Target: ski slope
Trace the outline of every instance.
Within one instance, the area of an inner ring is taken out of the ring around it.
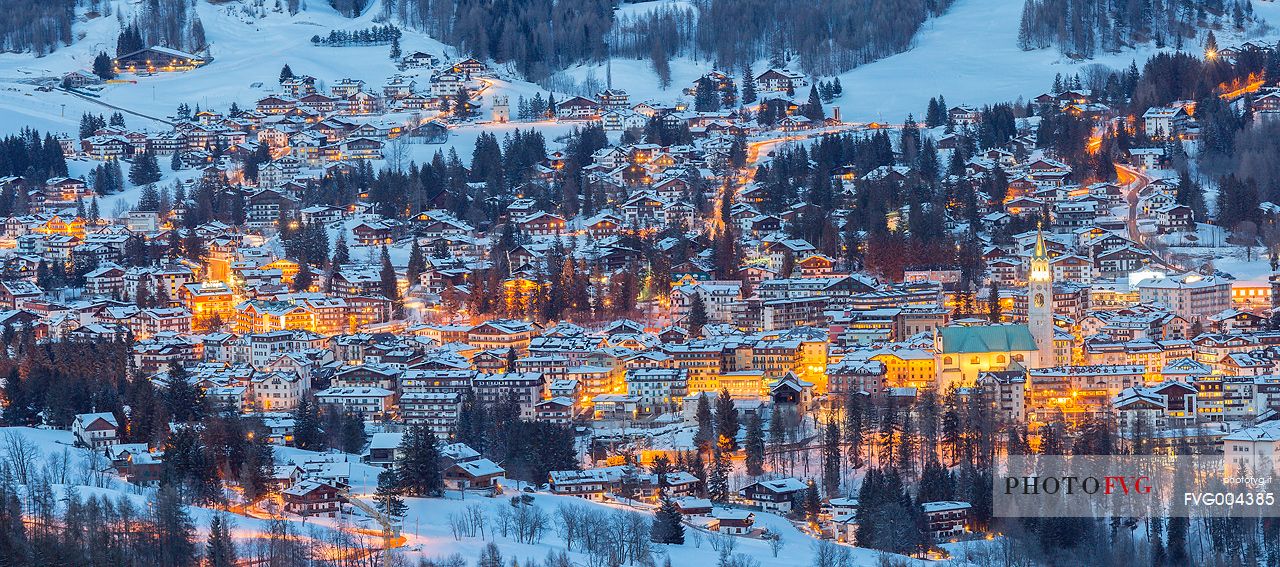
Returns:
[[[965,104],[972,106],[1031,98],[1050,89],[1055,74],[1075,74],[1086,66],[1099,64],[1122,69],[1135,60],[1140,67],[1157,49],[1145,47],[1116,54],[1101,54],[1093,60],[1077,61],[1065,57],[1053,48],[1025,52],[1017,47],[1017,35],[1023,2],[1013,0],[957,0],[944,15],[927,21],[917,35],[913,49],[857,68],[840,76],[844,93],[831,104],[840,107],[843,120],[900,123],[910,112],[918,118],[925,112],[929,98],[942,94],[950,106]]]
[[[1161,50],[1150,44],[1117,53],[1099,53],[1091,60],[1071,60],[1054,48],[1024,51],[1017,47],[1017,35],[1023,2],[1016,0],[957,0],[946,13],[925,23],[910,50],[857,68],[839,76],[845,92],[831,104],[841,107],[842,118],[847,121],[876,121],[899,123],[911,112],[918,118],[925,112],[929,98],[942,94],[950,107],[962,104],[973,106],[1031,98],[1049,90],[1056,74],[1075,74],[1094,64],[1122,70],[1135,61],[1140,69],[1147,59]],[[1254,0],[1255,14],[1266,23],[1280,22],[1280,1]],[[1230,45],[1247,40],[1275,40],[1275,30],[1268,30],[1260,35],[1241,37],[1233,32],[1216,29],[1219,45]],[[1195,43],[1188,41],[1187,48],[1195,50]]]

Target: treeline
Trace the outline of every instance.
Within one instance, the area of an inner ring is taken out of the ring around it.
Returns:
[[[529,79],[537,80],[577,62],[602,60],[607,53],[605,38],[611,27],[613,15],[611,0],[499,0],[482,2],[474,0],[386,0],[381,4],[384,16],[398,18],[404,25],[420,30],[473,56],[512,64]]]
[[[761,192],[763,210],[778,213],[800,202],[800,218],[788,227],[794,237],[806,239],[827,255],[843,258],[850,266],[867,269],[891,280],[898,280],[906,268],[961,264],[968,282],[979,281],[981,252],[962,246],[957,249],[955,238],[946,229],[948,204],[959,203],[964,217],[977,219],[980,201],[998,192],[993,183],[975,184],[963,176],[965,162],[979,149],[969,134],[961,135],[949,163],[941,163],[936,143],[909,117],[903,128],[895,156],[894,144],[886,132],[824,136],[815,145],[778,149],[769,164],[756,168],[755,179]],[[1000,105],[983,109],[992,123],[984,138],[993,144],[1012,135],[1012,107]],[[898,166],[904,178],[866,176],[876,169]],[[856,183],[844,183],[841,177],[847,171],[860,178]],[[843,218],[832,213],[837,210],[844,211]]]
[[[365,192],[379,213],[391,218],[400,218],[433,208],[445,208],[461,218],[485,228],[491,226],[514,198],[513,189],[518,186],[525,190],[525,196],[546,204],[561,200],[546,184],[532,183],[532,166],[545,159],[546,143],[541,132],[518,130],[498,139],[494,134],[484,134],[478,138],[472,153],[472,166],[469,170],[453,148],[447,153],[437,152],[428,163],[412,163],[401,172],[386,168],[376,171],[366,163],[359,164],[353,173],[325,178],[317,187],[303,194],[303,204],[326,204],[344,206],[355,202],[359,194]],[[593,144],[587,154],[566,167],[566,175],[580,175],[581,168],[590,164],[590,153],[603,146],[606,139],[602,130],[596,126],[585,129],[598,132],[602,140]],[[483,184],[474,189],[469,183]]]
[[[211,403],[182,366],[174,365],[156,377],[142,376],[131,366],[128,342],[57,341],[37,343],[29,328],[5,329],[0,333],[5,353],[14,353],[0,361],[4,379],[3,424],[13,426],[38,426],[69,427],[77,413],[110,412],[121,426],[123,441],[163,448],[165,456],[158,480],[161,486],[179,487],[184,502],[208,504],[226,504],[225,484],[237,484],[246,498],[253,500],[267,492],[273,460],[267,433],[259,423]],[[357,452],[365,442],[363,423],[357,418],[331,411],[316,412],[308,407],[298,417],[299,447],[320,450],[331,447]],[[21,478],[18,483],[28,484],[29,478]]]
[[[122,30],[117,40],[117,55],[123,55],[149,46],[159,46],[194,52],[203,50],[207,45],[204,27],[195,10],[194,3],[189,0],[144,0],[133,19],[126,25],[122,25]]]
[[[1280,164],[1275,158],[1280,152],[1280,121],[1266,120],[1253,127],[1240,130],[1233,139],[1234,152],[1230,159],[1219,165],[1225,175],[1219,181],[1219,200],[1216,205],[1217,215],[1223,226],[1233,227],[1242,221],[1249,221],[1261,226],[1266,220],[1257,206],[1263,201],[1278,202],[1280,197]],[[1276,245],[1274,235],[1267,235],[1270,247]]]
[[[290,520],[268,520],[250,527],[259,534],[252,537],[231,537],[235,522],[229,514],[216,513],[209,524],[208,535],[201,538],[195,519],[185,506],[177,489],[167,486],[153,492],[143,504],[130,496],[82,495],[75,485],[56,491],[54,485],[82,482],[84,471],[72,469],[65,456],[49,455],[44,465],[10,453],[0,469],[6,481],[0,484],[0,556],[9,567],[43,567],[53,565],[91,565],[189,567],[231,567],[241,564],[261,564],[279,567],[345,566],[354,564],[342,558],[374,556],[381,542],[376,538],[312,526],[300,531]],[[16,465],[37,467],[22,484],[16,484]],[[39,451],[34,445],[23,445],[21,451]],[[83,461],[99,467],[90,458]],[[258,520],[241,519],[254,525]]]
[[[97,411],[112,412],[122,415],[129,388],[128,371],[129,347],[126,343],[37,342],[31,328],[7,326],[0,331],[0,345],[4,346],[0,360],[0,371],[5,376],[3,421],[9,425],[50,425],[69,428],[75,414]]]
[[[1025,430],[1004,420],[993,410],[990,402],[995,393],[978,388],[963,396],[952,389],[944,393],[931,389],[922,390],[915,402],[905,403],[855,392],[833,400],[836,410],[829,419],[815,422],[816,431],[806,430],[802,413],[782,407],[771,417],[766,431],[756,416],[749,419],[744,450],[747,475],[760,476],[766,469],[777,475],[815,474],[816,478],[794,497],[792,516],[816,520],[822,499],[855,496],[859,499],[857,546],[904,554],[923,553],[933,547],[921,503],[956,500],[971,503],[971,529],[986,531],[993,523],[992,478],[991,467],[996,455],[1019,450],[1009,441],[1025,438]],[[727,497],[715,487],[722,482],[716,469],[721,448],[713,447],[710,470],[702,470],[701,456],[682,457],[677,468],[705,479],[708,497],[717,502]],[[817,470],[812,473],[811,457],[784,449],[816,434]],[[698,409],[699,433],[704,420],[716,422],[714,433],[724,435],[720,420],[733,408],[717,407],[714,418],[704,403]]]
[[[618,18],[607,37],[611,56],[638,59],[652,58],[666,60],[674,56],[691,55],[698,28],[698,14],[694,8],[665,5],[639,15],[629,15]]]
[[[860,2],[849,0],[826,0],[818,2],[792,3],[769,0],[710,0],[685,8],[662,7],[642,14],[618,19],[609,37],[610,53],[616,56],[653,60],[656,68],[663,68],[669,58],[677,56],[706,57],[723,69],[735,69],[767,56],[772,66],[782,67],[793,63],[811,73],[821,75],[835,74],[908,48],[915,33],[926,19],[944,13],[952,0],[896,0],[885,2]]]
[[[873,3],[837,0],[795,4],[770,0],[712,0],[687,8],[664,7],[638,15],[619,19],[609,37],[611,53],[616,56],[653,59],[657,68],[674,56],[706,57],[722,68],[735,69],[767,56],[776,68],[793,62],[810,73],[822,75],[846,71],[858,65],[907,49],[920,25],[928,18],[943,13],[950,5],[950,0],[899,0]]]
[[[951,0],[891,0],[879,2],[865,2],[857,0],[825,0],[801,3],[772,0],[712,0],[698,3],[696,47],[706,53],[722,68],[734,68],[767,56],[775,66],[785,64],[791,54],[795,55],[801,68],[813,74],[828,75],[846,71],[860,64],[906,50],[920,26],[928,18],[942,14],[951,4]]]
[[[25,178],[31,183],[41,184],[50,177],[64,176],[68,174],[67,166],[59,141],[51,134],[43,134],[33,129],[25,128],[18,134],[0,138],[0,178],[10,176],[20,176]],[[0,201],[11,202],[8,198]]]
[[[507,473],[507,477],[537,483],[545,482],[552,470],[575,470],[579,468],[575,446],[575,436],[571,426],[521,419],[519,402],[510,397],[488,405],[480,402],[471,394],[467,394],[459,414],[457,440],[466,444],[492,460],[502,464]]]
[[[114,498],[94,496],[82,497],[73,486],[61,494],[54,491],[52,484],[69,482],[69,478],[59,478],[53,474],[43,473],[31,479],[22,492],[12,482],[0,483],[0,549],[5,564],[17,567],[55,565],[162,565],[173,567],[198,565],[200,555],[193,521],[173,488],[160,490],[141,508],[128,495]],[[11,474],[13,469],[7,465],[2,471]],[[229,533],[223,535],[230,542]]]
[[[75,19],[76,0],[12,0],[5,3],[4,10],[0,10],[0,52],[31,52],[38,56],[45,55],[72,42],[72,25]]]
[[[1209,561],[1249,563],[1251,557],[1274,557],[1280,550],[1275,537],[1280,526],[1257,518],[1163,518],[1158,513],[1149,517],[1120,520],[1112,518],[996,518],[991,526],[1009,541],[1000,551],[1002,564],[1052,564],[1061,557],[1090,557],[1089,563],[1112,565],[1143,564],[1166,566],[1199,564]],[[1199,453],[1202,449],[1185,441],[1163,442],[1140,420],[1129,435],[1120,435],[1114,416],[1094,417],[1076,421],[1066,421],[1059,414],[1040,427],[1034,448],[1024,426],[1004,428],[999,441],[1007,455],[1141,455],[1162,454],[1189,455]]]
[[[473,0],[389,0],[382,3],[383,15],[425,32],[472,55],[510,63],[534,81],[574,64],[602,60],[608,55],[653,60],[660,68],[672,57],[686,55],[709,59],[722,68],[735,68],[766,56],[778,67],[793,62],[813,74],[834,74],[908,48],[916,31],[927,18],[943,13],[952,0],[892,0],[881,2],[838,0],[798,3],[769,0],[708,0],[690,8],[662,7],[615,21],[612,4],[609,0],[551,0],[478,2]],[[354,0],[332,0],[347,3]]]
[[[1055,47],[1070,57],[1089,58],[1099,52],[1116,52],[1123,48],[1151,42],[1158,47],[1171,46],[1182,49],[1187,41],[1193,41],[1201,28],[1212,26],[1230,26],[1242,31],[1255,20],[1251,0],[1026,0],[1019,27],[1018,46],[1025,50]]]
[[[335,46],[370,45],[379,45],[388,44],[399,39],[402,34],[399,28],[391,25],[375,26],[365,29],[352,31],[348,30],[331,30],[327,37],[316,35],[311,38],[311,43],[316,45]]]
[[[661,272],[659,266],[645,271],[644,266],[660,255],[651,239],[627,239],[637,252],[634,260],[607,278],[603,272],[589,269],[586,261],[569,255],[561,242],[535,265],[525,267],[519,285],[508,286],[507,280],[512,276],[514,268],[505,257],[518,244],[509,224],[508,228],[490,256],[496,263],[491,269],[471,272],[470,292],[466,297],[466,305],[470,314],[541,321],[598,321],[633,316],[637,307],[636,300],[641,291],[651,294],[664,290],[655,279]],[[442,293],[446,308],[459,306],[461,301],[455,289],[448,287]]]
[[[367,4],[367,0],[329,0],[329,4],[337,11],[341,14],[348,17],[355,17],[360,15]],[[290,0],[289,11],[292,14],[297,13],[297,0]]]

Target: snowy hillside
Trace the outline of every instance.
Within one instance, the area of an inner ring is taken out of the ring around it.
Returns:
[[[547,524],[537,542],[517,541],[514,533],[505,533],[498,520],[504,509],[511,509],[510,493],[493,498],[452,493],[441,499],[406,498],[407,513],[403,520],[404,545],[398,549],[410,560],[443,558],[456,554],[471,562],[491,541],[497,544],[503,556],[523,564],[529,559],[542,560],[549,552],[567,549],[564,537],[556,530],[557,518],[566,513],[607,524],[630,512],[650,517],[649,509],[597,503],[577,498],[534,493],[530,502],[546,515]],[[138,510],[147,510],[152,490],[129,485],[112,475],[85,475],[87,450],[72,447],[71,432],[24,428],[0,428],[0,439],[10,448],[12,433],[38,455],[32,464],[38,469],[44,465],[44,460],[59,461],[64,451],[68,454],[67,470],[74,472],[66,483],[54,483],[55,494],[65,495],[73,489],[83,499],[94,496],[115,500],[127,497]],[[756,526],[781,535],[783,546],[776,558],[767,541],[748,537],[731,537],[736,552],[757,560],[760,567],[787,567],[813,564],[818,542],[780,516],[756,511]],[[359,463],[358,456],[338,453],[321,454],[292,448],[276,447],[276,464],[302,463],[321,458],[331,462],[349,461],[351,493],[371,504],[380,468]],[[653,545],[653,553],[659,565],[669,556],[673,566],[712,565],[718,561],[718,544],[711,533],[698,532],[688,526],[685,545]],[[354,513],[335,518],[285,516],[297,533],[305,537],[323,538],[333,530],[376,532],[377,525],[369,518]],[[231,513],[233,539],[242,547],[268,533],[268,520]],[[479,513],[486,519],[486,528],[475,536],[455,535],[450,520],[466,512]],[[188,509],[200,540],[207,536],[209,523],[218,511],[193,506]],[[849,552],[853,565],[878,565],[881,553],[867,549],[841,547]],[[578,548],[568,554],[575,564],[589,565],[587,556]],[[919,564],[900,555],[904,565]],[[12,459],[14,453],[6,451],[0,459]],[[103,468],[107,464],[99,456],[97,466]]]
[[[946,14],[928,22],[916,38],[916,46],[912,50],[866,65],[840,76],[845,93],[832,104],[840,106],[844,120],[900,122],[909,112],[919,118],[925,109],[929,98],[942,94],[950,105],[965,104],[975,106],[991,103],[1030,98],[1047,91],[1055,74],[1074,74],[1091,65],[1104,65],[1115,68],[1127,67],[1132,60],[1141,66],[1157,49],[1150,45],[1114,54],[1101,53],[1091,60],[1071,60],[1053,48],[1025,51],[1016,46],[1022,2],[1006,0],[957,0]],[[1280,2],[1255,2],[1255,10],[1261,20],[1280,22]],[[1219,44],[1226,45],[1243,38],[1219,35]]]
[[[957,0],[948,13],[926,24],[916,39],[916,48],[861,67],[840,76],[845,93],[832,104],[840,107],[844,120],[900,122],[909,112],[921,117],[929,98],[942,94],[951,105],[964,104],[975,105],[1032,98],[1048,89],[1055,74],[1072,74],[1093,63],[1122,68],[1135,60],[1141,65],[1155,50],[1145,50],[1103,55],[1090,61],[1074,61],[1063,56],[1055,49],[1024,51],[1017,47],[1017,35],[1022,3],[1008,0]]]
[[[116,18],[100,18],[76,27],[84,36],[72,45],[39,60],[23,54],[0,54],[0,134],[28,127],[57,132],[75,132],[82,112],[105,113],[124,111],[130,129],[168,130],[164,121],[180,103],[225,111],[233,103],[250,108],[257,99],[278,90],[277,81],[281,67],[287,63],[295,73],[315,76],[322,85],[344,78],[363,80],[371,88],[379,88],[391,75],[402,74],[426,86],[426,70],[398,71],[388,55],[388,46],[317,47],[310,42],[313,35],[326,35],[331,30],[359,30],[375,25],[376,1],[358,18],[344,18],[322,2],[310,2],[298,15],[270,12],[263,18],[249,17],[240,3],[197,4],[209,40],[212,62],[193,71],[124,78],[135,82],[107,85],[96,101],[61,92],[38,92],[34,83],[40,78],[55,79],[69,71],[90,69],[95,55],[100,51],[113,52],[120,27]],[[401,42],[403,52],[425,51],[433,54],[455,56],[454,50],[423,34],[405,30]],[[486,91],[480,114],[486,116],[492,95],[529,96],[542,89],[524,81],[498,81]],[[479,130],[461,129],[456,144],[465,158]],[[572,128],[544,124],[549,140]],[[130,2],[116,1],[116,10],[131,10]],[[430,146],[432,154],[439,146]]]
[[[63,132],[74,131],[82,112],[109,113],[119,109],[137,114],[126,114],[131,128],[167,129],[165,123],[138,114],[164,120],[181,103],[224,109],[234,102],[245,108],[275,88],[280,67],[287,62],[295,72],[312,75],[325,82],[351,77],[377,87],[393,74],[405,74],[425,84],[424,70],[398,72],[383,46],[357,47],[316,47],[309,38],[336,30],[359,30],[374,25],[380,2],[374,1],[359,18],[344,18],[322,2],[311,2],[297,15],[269,11],[264,18],[251,17],[241,3],[197,4],[211,47],[212,64],[189,72],[136,77],[136,84],[111,84],[102,91],[100,100],[88,100],[60,92],[36,92],[34,80],[59,77],[70,70],[89,70],[96,52],[113,51],[119,28],[116,16],[76,24],[77,42],[40,59],[26,54],[0,54],[0,133],[27,127]],[[946,13],[926,22],[909,51],[862,66],[840,76],[845,93],[835,101],[846,121],[901,121],[907,113],[922,114],[929,98],[943,93],[951,104],[980,104],[1031,97],[1044,91],[1057,73],[1075,73],[1089,65],[1127,66],[1131,60],[1141,63],[1155,51],[1150,47],[1079,61],[1069,60],[1053,49],[1022,51],[1016,44],[1021,2],[1006,0],[957,0]],[[613,59],[611,72],[614,86],[631,92],[633,100],[667,101],[682,98],[681,90],[713,67],[710,62],[679,58],[671,61],[671,86],[661,89],[649,60]],[[588,86],[603,86],[609,73],[605,63],[575,66],[554,76],[548,83],[579,94]],[[401,43],[404,51],[422,50],[437,54],[457,55],[455,50],[421,33],[406,29]],[[524,80],[500,81],[485,95],[506,94],[514,101],[543,89]],[[683,0],[663,0],[623,6],[618,13],[634,15],[666,5],[684,5]],[[1280,8],[1271,2],[1256,2],[1256,12],[1263,21],[1280,19]],[[133,3],[116,0],[116,9],[131,13]],[[476,135],[465,135],[453,144],[462,147]],[[487,115],[487,100],[482,101],[481,116]],[[549,139],[568,130],[561,128],[548,135]],[[762,60],[756,66],[757,73],[765,67]]]

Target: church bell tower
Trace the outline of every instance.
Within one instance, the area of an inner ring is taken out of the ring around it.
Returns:
[[[1027,296],[1028,304],[1028,327],[1037,345],[1037,354],[1034,363],[1036,367],[1051,367],[1056,365],[1053,343],[1054,332],[1053,313],[1053,275],[1050,260],[1044,240],[1043,229],[1038,232],[1034,250],[1030,259],[1030,268],[1028,276]]]

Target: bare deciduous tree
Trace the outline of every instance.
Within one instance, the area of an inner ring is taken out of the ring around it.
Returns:
[[[6,462],[19,484],[30,484],[36,461],[40,453],[38,446],[17,431],[11,431],[5,432],[4,443],[4,453]]]

